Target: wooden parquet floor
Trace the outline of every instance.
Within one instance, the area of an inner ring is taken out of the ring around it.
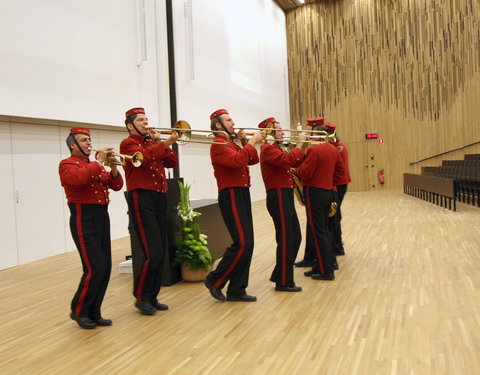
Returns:
[[[275,258],[274,229],[263,200],[253,204],[256,242],[248,292],[259,297],[256,303],[221,303],[212,299],[203,284],[178,283],[162,289],[159,300],[170,305],[170,310],[152,317],[140,315],[133,306],[131,275],[118,273],[118,265],[129,252],[129,239],[113,240],[114,267],[103,309],[103,316],[114,320],[113,326],[88,331],[79,329],[68,317],[70,300],[79,280],[81,265],[76,251],[0,272],[0,374],[130,374],[192,375],[247,374],[302,374],[329,375],[480,374],[480,209],[460,204],[458,212],[449,211],[395,191],[347,193],[343,208],[343,227],[346,256],[338,258],[340,268],[334,281],[316,281],[303,276],[304,269],[295,269],[296,283],[304,288],[301,293],[276,293],[268,280]],[[304,208],[298,207],[301,224],[305,226]]]

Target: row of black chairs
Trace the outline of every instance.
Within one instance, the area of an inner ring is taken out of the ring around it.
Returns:
[[[467,160],[445,160],[442,162],[442,166],[457,166],[476,167],[480,167],[480,159],[471,159]]]
[[[433,167],[432,166],[422,167],[421,174],[427,176],[433,176],[454,179],[456,180],[457,188],[457,200],[480,207],[480,154],[466,154],[464,160],[444,160],[441,166]]]
[[[404,193],[440,206],[456,211],[456,180],[448,178],[404,173]]]
[[[465,160],[480,160],[480,154],[465,154],[464,157]]]

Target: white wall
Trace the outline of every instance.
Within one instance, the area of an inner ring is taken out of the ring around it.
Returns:
[[[64,120],[123,126],[124,112],[133,106],[143,105],[148,108],[152,119],[158,122],[159,114],[159,97],[168,91],[168,77],[160,67],[157,73],[157,60],[165,67],[164,54],[157,54],[157,44],[162,46],[166,41],[165,16],[165,3],[152,0],[40,0],[19,0],[13,1],[1,0],[0,27],[0,48],[2,55],[0,62],[0,114],[36,118]],[[145,17],[140,12],[145,7]],[[145,19],[145,28],[140,27]]]
[[[0,154],[0,171],[2,175],[2,195],[1,193],[2,213],[0,217],[0,238],[2,238],[2,250],[0,260],[0,269],[30,262],[76,249],[70,233],[69,222],[70,214],[64,192],[59,180],[58,167],[60,160],[70,156],[65,141],[70,128],[40,123],[28,123],[0,121],[0,144],[5,152]],[[128,208],[123,194],[125,186],[121,192],[110,192],[111,202],[109,206],[112,239],[128,236]],[[126,137],[126,131],[110,130],[92,130],[93,148],[113,146],[117,149],[122,139]],[[119,171],[123,176],[123,169]]]
[[[15,193],[13,178],[12,147],[11,130],[10,122],[0,121],[0,174],[2,177],[0,200],[0,206],[2,209],[2,213],[0,216],[0,236],[2,242],[0,256],[0,269],[11,267],[18,264],[18,257],[16,237]]]
[[[69,125],[90,124],[107,125],[112,128],[99,126],[91,132],[95,147],[117,146],[125,136],[123,121],[125,110],[135,106],[145,106],[151,125],[170,127],[167,36],[166,31],[166,3],[154,0],[18,0],[14,1],[0,0],[0,51],[0,171],[2,178],[0,201],[4,213],[0,220],[0,235],[2,239],[0,269],[75,249],[68,226],[69,210],[58,177],[58,162],[69,155],[64,143]],[[266,117],[274,116],[286,125],[288,118],[287,58],[284,13],[270,0],[173,0],[178,118],[187,120],[195,129],[209,129],[209,115],[215,109],[227,107],[239,127],[254,127]],[[191,144],[180,148],[180,173],[191,186],[192,199],[217,198],[217,189],[209,157],[209,146]],[[109,211],[112,224],[112,239],[127,236],[127,207],[122,193],[113,193]],[[251,167],[253,200],[265,199],[259,165]]]
[[[285,127],[289,127],[289,117],[286,30],[284,13],[270,0],[175,0],[174,5],[174,26],[178,118],[188,121],[193,128],[208,130],[210,125],[209,115],[215,110],[221,108],[228,109],[238,127],[257,127],[258,123],[268,117],[275,116]],[[187,182],[192,184],[191,195],[196,198],[216,197],[217,193],[207,146],[180,146],[181,174]],[[265,199],[265,192],[258,165],[250,168],[252,178],[251,196],[253,200]]]

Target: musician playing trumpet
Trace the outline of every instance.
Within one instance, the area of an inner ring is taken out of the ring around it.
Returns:
[[[297,136],[298,140],[295,147],[290,151],[285,152],[282,150],[284,133],[274,117],[270,117],[261,122],[258,127],[262,129],[269,128],[277,129],[273,132],[274,143],[265,143],[261,146],[260,157],[261,171],[267,194],[267,209],[273,220],[276,232],[276,264],[270,278],[276,285],[274,290],[288,292],[299,292],[303,289],[294,282],[293,266],[302,240],[300,227],[294,203],[294,183],[291,168],[298,168],[304,160],[304,142],[306,138],[306,133],[301,133]]]
[[[92,329],[98,326],[108,326],[112,324],[111,320],[102,318],[101,307],[111,273],[111,254],[110,225],[108,212],[109,196],[108,188],[118,192],[123,186],[122,176],[118,173],[116,165],[110,165],[111,171],[107,172],[103,165],[112,151],[111,147],[103,148],[96,153],[96,162],[90,162],[89,158],[92,150],[91,146],[90,129],[82,127],[76,127],[71,129],[66,141],[71,154],[69,158],[62,160],[59,166],[59,171],[61,183],[64,188],[71,214],[70,219],[70,230],[82,261],[83,273],[77,290],[71,303],[71,317],[82,329]]]
[[[141,245],[141,249],[132,248],[132,258],[134,274],[133,294],[136,299],[134,306],[144,315],[153,315],[159,310],[167,310],[168,306],[158,302],[157,297],[160,291],[165,254],[167,250],[166,199],[167,185],[165,168],[171,168],[178,165],[178,158],[175,152],[170,148],[178,139],[178,133],[174,132],[164,141],[160,140],[157,132],[148,130],[148,120],[144,108],[136,107],[127,111],[125,122],[129,136],[120,143],[120,154],[132,155],[139,151],[143,156],[143,162],[138,168],[127,162],[124,166],[128,195],[128,204],[130,219],[137,237]]]

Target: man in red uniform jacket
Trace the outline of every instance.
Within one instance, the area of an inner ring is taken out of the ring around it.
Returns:
[[[61,184],[64,188],[71,214],[70,219],[70,230],[82,262],[83,272],[77,291],[71,303],[71,318],[76,321],[81,328],[92,329],[98,326],[108,326],[112,324],[111,320],[103,318],[101,314],[101,306],[109,281],[111,269],[111,252],[110,225],[108,212],[109,196],[108,188],[118,191],[123,187],[123,179],[117,170],[116,165],[112,164],[110,173],[106,171],[103,165],[112,149],[104,148],[98,151],[95,162],[90,162],[91,146],[90,129],[82,127],[76,127],[71,129],[66,141],[71,153],[70,157],[61,161],[59,168]]]
[[[344,174],[338,177],[335,181],[337,192],[337,211],[331,221],[331,229],[334,247],[334,251],[336,255],[345,255],[343,244],[341,224],[342,217],[341,210],[341,205],[347,190],[348,185],[351,181],[349,170],[348,150],[345,144],[341,141],[336,133],[336,125],[325,121],[325,126],[328,133],[331,134],[335,133],[336,142],[334,144],[338,149],[344,165]]]
[[[267,209],[273,219],[276,231],[276,240],[277,244],[276,255],[276,264],[271,276],[270,280],[276,283],[275,291],[299,292],[303,289],[294,283],[293,266],[301,241],[301,231],[294,203],[294,183],[291,168],[297,168],[302,162],[304,157],[303,142],[306,137],[306,133],[301,133],[295,148],[288,152],[283,152],[283,137],[284,133],[275,118],[271,117],[261,122],[258,127],[263,129],[268,128],[279,129],[273,132],[274,142],[261,145],[260,157],[261,171],[267,194]]]
[[[227,110],[221,109],[212,113],[210,117],[212,130],[224,131],[228,134],[227,138],[221,133],[217,133],[214,141],[221,142],[228,141],[229,145],[211,144],[210,155],[218,187],[218,200],[223,218],[232,238],[233,242],[226,250],[216,269],[210,272],[206,279],[205,284],[214,298],[220,301],[225,301],[225,296],[221,290],[229,281],[226,300],[230,301],[255,302],[257,297],[246,294],[246,289],[248,285],[249,271],[254,245],[253,222],[252,218],[250,192],[249,193],[250,179],[248,165],[255,165],[259,160],[255,144],[264,139],[264,134],[260,131],[255,133],[248,141],[243,130],[235,136],[234,129],[235,124]],[[240,139],[243,147],[238,146],[234,142],[235,137]]]
[[[297,170],[297,172],[302,179],[307,216],[307,230],[310,242],[306,244],[313,249],[316,260],[311,273],[312,278],[318,280],[334,280],[334,268],[335,256],[329,239],[328,228],[328,215],[331,204],[334,198],[333,190],[334,188],[334,175],[340,175],[344,173],[344,167],[338,151],[336,147],[330,143],[314,145],[307,149],[305,160]]]
[[[136,299],[135,306],[143,315],[153,315],[158,310],[167,310],[168,306],[158,302],[157,297],[161,286],[163,265],[165,256],[167,235],[166,216],[166,192],[168,188],[166,179],[165,168],[172,168],[179,164],[176,153],[169,147],[178,140],[178,133],[174,132],[164,141],[159,139],[159,134],[148,130],[148,119],[143,108],[138,107],[127,110],[125,122],[130,136],[122,141],[120,147],[120,154],[132,155],[136,152],[141,152],[143,156],[143,163],[138,167],[134,167],[130,162],[124,165],[128,195],[128,203],[130,219],[142,248],[140,252],[132,251],[133,269],[140,269],[140,272],[134,274],[134,283],[133,294]]]
[[[303,259],[293,264],[297,267],[314,267],[314,260],[315,256],[312,251],[310,233],[307,229],[306,234],[306,242]],[[322,126],[324,123],[324,119],[321,117],[316,118],[314,117],[309,117],[306,122],[306,130],[313,130],[313,126]],[[307,271],[307,276],[312,273],[309,271]]]

